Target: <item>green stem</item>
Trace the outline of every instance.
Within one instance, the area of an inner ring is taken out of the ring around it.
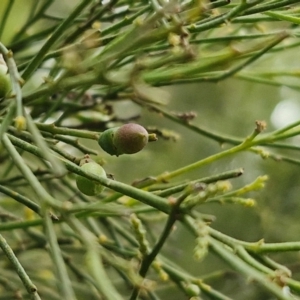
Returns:
[[[245,248],[254,252],[255,253],[259,254],[276,253],[281,252],[300,251],[300,242],[292,242],[272,243],[266,243],[262,242],[252,243],[246,243]]]
[[[144,8],[140,8],[136,13],[128,17],[126,17],[122,20],[121,21],[110,26],[106,28],[101,31],[101,36],[104,36],[114,32],[118,30],[119,29],[121,29],[127,25],[131,24],[135,19],[149,10],[149,6],[145,6]]]
[[[33,121],[30,115],[31,114],[25,113],[28,129],[32,135],[32,137],[34,141],[38,147],[42,152],[45,159],[45,160],[49,161],[50,165],[51,165],[50,169],[53,173],[54,175],[59,176],[65,174],[65,169],[61,161],[51,154],[50,149],[45,141],[42,136],[40,132]]]
[[[45,37],[53,32],[57,26],[58,25],[55,25],[48,28],[44,29],[42,29],[37,33],[25,37],[11,43],[6,46],[14,52],[16,52],[20,49],[24,48],[30,45],[32,41],[36,41],[43,40]],[[24,70],[25,66],[27,66],[29,62],[27,60],[27,62],[20,64],[18,64],[18,69],[20,70]],[[45,56],[45,57],[46,58],[48,55]]]
[[[0,236],[0,246],[2,250],[12,265],[22,282],[28,293],[31,300],[41,300],[36,287],[32,282],[21,264],[10,247],[5,240],[1,234]]]
[[[244,40],[251,40],[263,38],[268,37],[275,36],[281,33],[283,31],[275,31],[275,32],[259,34],[231,35],[224,36],[218,37],[212,37],[200,39],[190,39],[189,43],[197,45],[198,44],[202,45],[203,44],[212,44],[217,43],[237,41]],[[170,45],[166,43],[166,44],[151,46],[143,48],[140,49],[132,52],[131,54],[137,54],[142,50],[146,52],[153,52],[170,49]],[[289,33],[293,34],[293,31]]]
[[[2,141],[3,136],[12,122],[15,115],[16,108],[16,104],[13,102],[8,105],[5,117],[2,120],[0,128],[0,141]]]
[[[79,281],[83,281],[83,280],[90,284],[94,286],[96,286],[95,282],[92,277],[82,270],[81,266],[76,263],[78,262],[73,262],[71,257],[66,254],[62,253],[63,258],[65,262],[65,263],[69,268],[75,275]],[[100,297],[99,294],[98,296]]]
[[[180,196],[172,207],[166,224],[162,233],[157,242],[149,254],[146,254],[146,255],[142,261],[139,273],[142,277],[145,277],[152,263],[158,254],[165,243],[166,240],[170,234],[172,230],[173,226],[177,220],[179,214],[180,206],[180,205],[189,194],[188,190]],[[139,291],[139,287],[135,287],[133,290],[131,295],[130,300],[134,300],[138,297]]]
[[[39,130],[48,132],[54,135],[55,139],[55,135],[59,134],[62,135],[72,136],[89,139],[98,140],[100,136],[100,133],[86,130],[72,129],[73,128],[61,127],[55,126],[55,124],[35,123],[36,126]]]
[[[52,3],[55,0],[48,0],[42,5],[38,12],[34,15],[35,12],[38,6],[33,2],[31,5],[30,13],[28,15],[27,22],[22,26],[20,31],[14,36],[13,41],[15,41],[19,40],[21,36],[25,33],[27,29],[41,18],[43,14],[48,8]]]
[[[272,79],[268,79],[263,77],[258,76],[250,75],[246,73],[242,72],[243,73],[236,74],[235,77],[236,78],[252,82],[274,86],[280,87],[284,86],[292,89],[298,91],[300,90],[300,88],[299,84],[288,83],[282,82],[277,81]]]
[[[289,36],[289,34],[285,32],[281,32],[271,43],[264,48],[253,55],[247,60],[246,61],[239,64],[235,67],[226,71],[219,76],[216,76],[215,80],[218,81],[223,80],[234,75],[234,74],[238,72],[255,61],[270,50],[271,49],[282,41]],[[211,81],[213,81],[212,78]]]
[[[94,278],[96,284],[99,291],[103,293],[105,299],[110,300],[122,300],[122,298],[108,277],[105,271],[100,255],[100,251],[97,251],[97,245],[95,242],[95,237],[76,219],[70,218],[69,221],[70,226],[74,228],[75,232],[79,233],[81,241],[85,245],[86,249],[86,260],[88,267]]]
[[[279,270],[280,274],[282,274],[286,275],[288,277],[292,277],[292,272],[285,266],[279,263],[278,263],[269,257],[268,256],[258,255],[251,253],[252,256],[259,261],[263,263],[263,265],[264,265],[273,270],[278,272]]]
[[[249,148],[251,148],[252,144],[251,140],[250,142],[242,143],[236,146],[229,149],[213,155],[207,157],[201,160],[173,171],[168,173],[163,173],[163,174],[156,177],[156,180],[159,182],[167,181],[170,179],[183,174],[194,170],[216,161],[220,159],[237,153],[245,150]]]
[[[12,8],[15,2],[15,0],[11,0],[7,2],[7,5],[5,11],[4,11],[2,19],[0,25],[0,40],[2,40],[2,35],[5,28],[6,24],[7,21]]]
[[[93,23],[98,20],[101,20],[101,18],[108,10],[113,9],[114,4],[115,4],[119,1],[117,0],[113,0],[108,3],[101,6],[98,12],[97,12],[91,17],[86,20],[84,24],[80,24],[77,26],[76,27],[75,31],[72,33],[65,39],[64,44],[69,44],[73,43],[76,38],[82,33],[88,29],[91,28]]]
[[[186,183],[174,186],[174,187],[169,188],[165,189],[162,191],[157,191],[159,192],[155,193],[161,197],[166,197],[176,193],[180,192],[190,184],[203,183],[207,184],[222,180],[239,177],[244,173],[243,169],[238,169],[230,171],[229,171],[203,178],[199,179]]]
[[[197,285],[201,290],[201,291],[209,297],[209,299],[218,300],[233,300],[220,292],[214,289],[209,285],[204,282],[205,278],[204,277],[198,278],[197,278],[188,273],[174,262],[169,260],[161,255],[160,254],[159,259],[160,263],[161,261],[162,267],[173,280],[173,281],[178,282],[190,282]]]
[[[24,229],[30,227],[38,226],[42,225],[43,221],[42,219],[35,219],[37,220],[23,221],[9,222],[1,223],[0,226],[0,231],[11,231],[14,229]]]
[[[246,1],[241,1],[241,4],[235,6],[233,9],[226,13],[214,18],[211,19],[213,20],[206,21],[202,24],[198,25],[195,25],[188,27],[191,32],[195,31],[198,32],[206,31],[207,30],[218,26],[226,21],[230,21],[231,20],[238,15],[243,13],[245,10],[250,8],[250,7],[255,5],[261,1],[252,1],[254,2],[248,4]]]
[[[59,135],[55,135],[55,139],[63,142],[74,147],[81,151],[84,154],[91,154],[98,155],[98,151],[95,150],[90,148],[82,143],[80,143],[78,139],[74,139],[67,136]]]
[[[212,237],[217,240],[229,246],[234,248],[236,244],[237,245],[241,245],[247,250],[257,254],[265,254],[269,253],[282,252],[299,251],[300,249],[300,242],[293,242],[271,243],[265,243],[264,240],[259,240],[261,241],[250,243],[252,242],[247,242],[236,239],[226,235],[210,227],[209,228],[209,232]]]
[[[287,21],[291,23],[298,24],[299,26],[300,22],[300,18],[287,15],[279,13],[273,12],[266,12],[263,14],[270,16],[279,20]]]
[[[76,297],[72,288],[71,282],[63,259],[61,251],[58,244],[53,224],[48,211],[45,211],[44,216],[44,227],[47,240],[49,244],[49,248],[51,255],[56,271],[57,276],[58,276],[57,280],[57,284],[60,292],[63,299],[76,300]]]
[[[20,203],[26,206],[35,212],[39,215],[41,215],[41,213],[40,206],[26,197],[4,186],[0,185],[0,192],[5,194]]]
[[[81,168],[71,162],[65,161],[65,164],[68,170],[79,175],[83,176],[100,183],[101,184],[116,191],[140,201],[157,209],[166,213],[168,213],[170,209],[170,205],[164,198],[160,197],[148,192],[141,190],[117,181],[102,177],[89,173],[82,171]]]
[[[268,3],[262,4],[252,8],[247,9],[244,13],[244,15],[247,15],[261,13],[266,11],[273,10],[278,8],[283,7],[294,4],[299,2],[299,0],[282,0],[280,1],[271,1]]]
[[[71,90],[78,87],[79,86],[87,86],[91,85],[95,83],[99,83],[99,84],[103,81],[101,78],[100,74],[97,74],[93,71],[91,71],[86,73],[77,75],[72,77],[68,77],[64,79],[55,81],[56,82],[51,82],[45,85],[44,85],[37,90],[33,92],[28,95],[23,97],[23,102],[26,104],[33,100],[37,100],[39,97],[48,95],[63,91]]]
[[[74,20],[85,8],[87,6],[90,4],[90,0],[83,0],[74,10],[56,29],[40,50],[34,57],[23,72],[22,77],[25,81],[29,79],[32,74],[38,67],[43,60],[48,51],[51,49],[57,40],[61,38],[61,37],[69,26],[71,25]]]
[[[269,268],[265,266],[261,263],[255,259],[246,251],[244,247],[240,246],[238,246],[233,250],[235,250],[238,256],[246,263],[250,266],[254,268],[258,271],[262,273],[262,274],[266,274],[270,276],[275,277],[275,272]]]
[[[236,255],[218,242],[211,238],[210,239],[210,247],[213,252],[237,271],[242,273],[246,276],[256,280],[259,285],[263,286],[267,290],[277,297],[277,299],[284,300],[291,300],[294,298],[291,296],[289,296],[284,293],[283,289],[271,281],[264,275],[260,272],[250,266],[240,259],[238,259]],[[237,249],[242,246],[236,246]]]
[[[18,168],[31,186],[32,188],[38,196],[41,202],[45,204],[46,203],[53,206],[53,207],[62,208],[63,204],[55,199],[47,192],[34,175],[30,169],[25,163],[23,159],[18,152],[11,142],[7,135],[8,134],[4,134],[2,141],[4,146],[13,159],[14,163]]]
[[[23,110],[22,95],[21,86],[22,80],[19,74],[13,55],[12,51],[8,50],[1,42],[0,44],[0,51],[3,55],[7,64],[7,65],[9,72],[12,85],[12,93],[16,100],[16,113],[17,117],[22,117],[23,115]]]

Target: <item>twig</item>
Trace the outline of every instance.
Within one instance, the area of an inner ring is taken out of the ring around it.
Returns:
[[[31,281],[29,277],[17,258],[14,253],[1,234],[0,235],[0,246],[2,250],[11,263],[22,282],[28,293],[31,300],[41,300],[36,287]]]

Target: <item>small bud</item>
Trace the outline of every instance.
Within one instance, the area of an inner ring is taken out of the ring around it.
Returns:
[[[256,201],[255,200],[251,198],[247,198],[247,200],[246,198],[243,204],[248,207],[252,207],[256,205]]]
[[[105,244],[108,240],[107,236],[103,234],[101,234],[98,238],[100,244]]]
[[[92,28],[98,30],[102,29],[101,28],[101,22],[97,21],[96,21],[92,24]]]
[[[263,149],[258,149],[257,153],[264,159],[265,159],[269,158],[270,153],[267,151]]]
[[[197,229],[197,237],[195,241],[196,243],[194,250],[194,258],[199,261],[203,260],[206,255],[207,255],[208,251],[209,239],[208,240],[209,233],[207,224],[203,221],[201,220],[197,220],[195,224]]]
[[[249,190],[259,190],[265,187],[265,184],[268,179],[268,176],[266,175],[261,175],[263,176],[258,176],[253,183],[249,185]]]
[[[232,186],[230,182],[228,181],[218,181],[216,184],[217,189],[220,194],[220,192],[222,193],[226,192],[232,189]]]
[[[169,278],[169,276],[163,269],[160,262],[156,260],[152,263],[151,267],[152,265],[152,267],[158,275],[161,280],[163,281],[167,281]]]
[[[256,128],[255,130],[259,133],[260,133],[266,129],[267,125],[265,121],[260,121],[258,120],[254,123],[256,124]]]
[[[17,116],[14,121],[15,122],[15,126],[18,131],[22,131],[26,130],[27,125],[26,122],[26,118],[23,116]]]
[[[131,224],[134,234],[139,245],[139,249],[142,256],[144,256],[148,255],[150,251],[150,247],[148,241],[146,237],[146,231],[141,221],[135,214],[131,214],[130,219]]]
[[[181,41],[180,36],[176,34],[171,32],[172,33],[169,33],[168,37],[168,41],[170,45],[174,46],[178,46],[179,45]]]
[[[24,210],[24,214],[25,218],[27,221],[30,220],[34,220],[34,211],[27,207],[25,207]]]

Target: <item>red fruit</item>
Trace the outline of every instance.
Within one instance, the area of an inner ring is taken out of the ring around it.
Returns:
[[[140,151],[145,147],[148,142],[148,133],[146,129],[142,126],[138,124],[133,123],[129,123],[122,126],[118,128],[113,137],[113,143],[117,151],[117,155],[126,154],[131,154],[136,153]]]

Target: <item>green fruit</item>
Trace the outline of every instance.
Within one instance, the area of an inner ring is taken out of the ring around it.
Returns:
[[[198,286],[194,284],[189,283],[184,287],[185,289],[185,291],[187,295],[191,297],[195,297],[200,295],[201,291],[199,287],[200,286]]]
[[[145,128],[138,124],[133,123],[129,123],[121,126],[109,129],[103,132],[100,137],[98,141],[99,144],[103,150],[112,155],[118,156],[122,154],[132,154],[136,153],[140,151],[145,147],[148,142],[149,135]]]
[[[2,65],[0,65],[0,98],[2,98],[6,96],[10,90],[11,88],[10,80],[9,76],[6,72],[6,68],[2,67]]]
[[[104,151],[110,154],[111,155],[118,155],[118,152],[116,148],[113,143],[113,140],[115,133],[119,128],[120,127],[115,127],[104,131],[100,136],[98,143]]]
[[[103,191],[105,187],[99,183],[96,182],[85,177],[78,175],[76,178],[76,183],[79,190],[84,194],[90,196],[94,196],[99,194]],[[94,162],[89,162],[82,165],[81,168],[83,171],[91,173],[100,177],[105,177],[106,179],[106,173],[104,169],[98,164]]]

